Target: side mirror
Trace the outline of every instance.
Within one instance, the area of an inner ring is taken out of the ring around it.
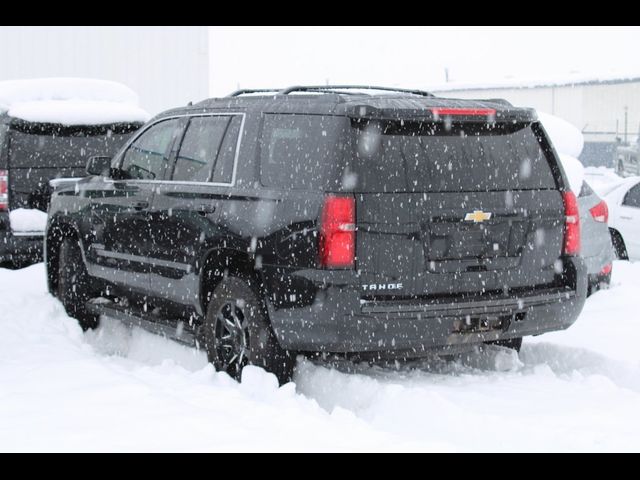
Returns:
[[[111,162],[111,157],[105,156],[93,156],[88,159],[86,167],[86,172],[88,175],[92,175],[109,176],[110,172]]]

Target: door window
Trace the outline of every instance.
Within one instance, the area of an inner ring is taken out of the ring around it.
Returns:
[[[236,150],[242,122],[242,117],[237,115],[232,118],[221,146],[215,166],[212,181],[216,183],[231,184],[233,181],[233,172],[236,155]]]
[[[147,180],[163,180],[166,168],[169,161],[169,155],[173,141],[181,131],[180,123],[178,119],[171,119],[154,125],[148,129],[129,146],[124,156],[123,162],[121,167],[127,178]]]
[[[208,181],[219,151],[230,120],[229,116],[212,116],[210,117],[194,117],[190,121],[183,139],[177,156],[172,179],[176,181],[197,181],[204,182]]]
[[[221,116],[194,117],[189,123],[178,153],[172,177],[173,181],[185,181],[206,182],[211,181],[218,183],[231,184],[233,179],[233,172],[236,148],[242,120],[241,115]]]

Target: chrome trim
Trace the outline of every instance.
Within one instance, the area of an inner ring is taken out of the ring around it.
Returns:
[[[123,181],[136,183],[149,184],[189,185],[217,186],[230,187],[235,186],[238,162],[240,149],[245,126],[246,116],[246,112],[211,112],[209,113],[202,113],[175,115],[161,118],[147,125],[123,147],[122,153],[118,159],[117,165],[121,167],[125,155],[131,145],[147,131],[152,127],[164,121],[180,118],[184,118],[214,116],[242,116],[241,124],[236,145],[231,183],[178,181],[168,180],[140,180],[134,179],[120,180],[104,179],[109,182]]]
[[[165,260],[155,259],[150,260],[149,258],[141,256],[130,254],[106,250],[102,248],[96,248],[95,246],[91,248],[100,256],[124,260],[133,261],[138,263],[142,263],[150,265],[178,269],[190,273],[192,269],[191,265],[175,262]]]
[[[232,173],[232,177],[230,186],[235,186],[239,154],[241,145],[242,137],[244,130],[246,115],[242,113],[242,118],[241,123],[240,130],[238,134],[234,159],[234,164]],[[213,174],[216,172],[212,172],[212,176]],[[215,164],[214,169],[215,171]]]
[[[576,298],[576,291],[562,288],[552,288],[531,294],[511,297],[494,296],[490,299],[485,299],[481,296],[476,299],[471,299],[460,301],[434,301],[426,303],[422,303],[411,300],[390,301],[360,300],[361,311],[368,314],[381,313],[389,314],[411,312],[423,313],[429,316],[454,316],[463,317],[468,314],[473,315],[478,315],[494,313],[515,313],[528,310],[532,307],[564,302]]]
[[[17,231],[13,231],[11,232],[14,237],[42,237],[46,234],[45,233],[44,231],[23,231],[15,232]]]
[[[54,188],[58,186],[59,184],[64,183],[72,183],[76,182],[76,183],[84,177],[70,177],[68,178],[60,178],[50,179],[49,181],[49,185]]]

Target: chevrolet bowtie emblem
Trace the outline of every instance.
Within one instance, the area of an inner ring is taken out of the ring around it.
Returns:
[[[472,221],[475,223],[480,223],[490,219],[492,215],[492,214],[488,212],[484,212],[480,210],[477,210],[472,213],[467,213],[465,216],[464,220],[467,221]]]

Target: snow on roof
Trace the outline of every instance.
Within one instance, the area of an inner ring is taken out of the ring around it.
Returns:
[[[584,144],[584,138],[582,132],[568,121],[556,116],[542,112],[537,112],[538,116],[554,147],[559,155],[561,163],[568,179],[571,190],[577,195],[579,195],[585,176],[585,172],[584,167],[577,157],[581,154]]]
[[[513,89],[538,88],[543,87],[568,86],[590,84],[624,83],[627,82],[640,82],[640,72],[624,73],[620,73],[603,75],[594,75],[576,74],[553,77],[549,77],[533,79],[523,79],[519,80],[511,79],[506,79],[489,82],[456,82],[432,85],[426,89],[432,92],[448,92],[470,90]]]
[[[537,111],[538,117],[558,153],[565,154],[576,158],[580,156],[584,146],[584,137],[581,131],[569,122],[560,117],[539,111]]]
[[[10,116],[33,122],[56,123],[67,125],[90,125],[126,122],[144,122],[150,118],[149,113],[139,107],[138,95],[130,88],[120,83],[104,80],[76,78],[44,78],[40,79],[0,81],[0,112],[6,112]]]

